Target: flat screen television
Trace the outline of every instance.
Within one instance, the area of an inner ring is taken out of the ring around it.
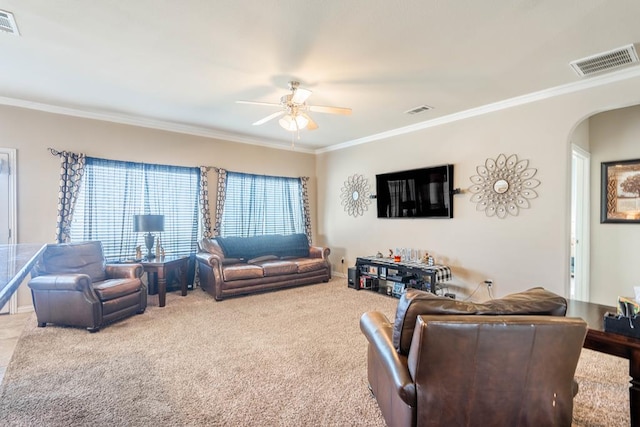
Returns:
[[[376,175],[377,218],[453,218],[453,164],[401,171]]]

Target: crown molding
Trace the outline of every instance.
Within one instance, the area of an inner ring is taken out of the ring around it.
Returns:
[[[304,153],[317,154],[340,150],[372,142],[418,131],[526,104],[605,85],[633,78],[640,76],[640,66],[634,66],[618,71],[588,78],[582,80],[519,96],[410,125],[317,149],[296,146],[293,150]],[[91,119],[197,136],[247,144],[288,151],[292,150],[291,146],[283,141],[264,140],[237,134],[224,132],[208,128],[122,114],[90,111],[0,96],[0,105],[6,105],[58,114]]]
[[[474,117],[514,107],[584,90],[601,86],[633,78],[640,76],[640,65],[619,71],[589,78],[575,82],[504,100],[459,112],[407,126],[352,140],[315,150],[316,154],[344,149],[371,142],[389,138]]]
[[[241,135],[219,131],[208,128],[172,122],[133,116],[124,114],[91,111],[59,106],[13,98],[0,96],[0,105],[5,105],[41,111],[50,113],[90,119],[166,131],[197,136],[217,139],[225,141],[242,143],[276,149],[291,151],[291,146],[287,143],[279,141],[268,141]],[[296,146],[295,151],[314,154],[314,149]]]

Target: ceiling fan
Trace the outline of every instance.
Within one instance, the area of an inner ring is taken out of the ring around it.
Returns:
[[[253,123],[254,126],[261,125],[275,118],[282,116],[279,121],[280,126],[289,131],[296,132],[302,129],[313,130],[319,128],[314,120],[309,116],[308,112],[314,112],[349,115],[353,111],[349,108],[325,106],[309,105],[306,102],[312,92],[309,90],[299,87],[299,82],[291,80],[288,84],[291,93],[281,97],[279,103],[273,103],[253,101],[236,101],[237,103],[280,107],[281,111],[276,112],[265,117]]]

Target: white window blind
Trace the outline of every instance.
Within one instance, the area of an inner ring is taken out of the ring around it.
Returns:
[[[301,180],[297,178],[256,175],[233,172],[228,172],[225,191],[225,197],[220,228],[220,235],[224,237],[236,236],[243,237],[271,234],[284,234],[305,233]]]
[[[194,168],[126,162],[86,157],[85,172],[74,211],[71,227],[71,241],[101,240],[107,260],[132,258],[135,254],[135,247],[140,245],[145,254],[144,233],[133,233],[133,216],[139,214],[156,214],[165,215],[164,232],[153,233],[160,238],[167,254],[184,255],[195,253],[198,236],[198,213],[199,169]]]

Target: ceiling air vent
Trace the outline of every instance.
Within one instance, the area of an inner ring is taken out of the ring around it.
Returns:
[[[598,54],[585,58],[570,62],[571,66],[578,75],[583,77],[593,74],[611,70],[630,64],[639,62],[638,56],[635,49],[634,45],[631,44],[626,46],[606,52]]]
[[[0,10],[0,31],[16,35],[20,35],[14,17],[12,13]]]
[[[405,111],[405,114],[409,114],[412,115],[420,113],[433,109],[433,107],[425,105],[421,105],[421,106],[416,107],[409,110]]]

